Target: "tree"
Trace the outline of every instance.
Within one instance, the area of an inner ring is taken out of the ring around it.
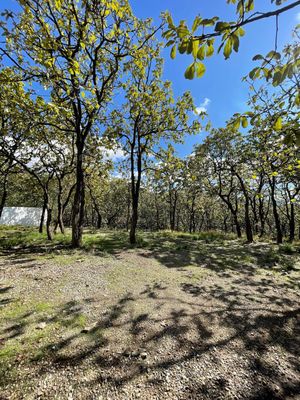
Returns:
[[[230,152],[229,141],[224,140],[226,137],[227,132],[224,130],[213,130],[212,132],[205,141],[204,144],[197,147],[195,156],[197,161],[197,165],[200,165],[202,170],[206,170],[205,181],[214,194],[218,195],[221,200],[228,208],[232,216],[238,237],[242,237],[241,225],[239,219],[238,185],[237,184],[236,179],[228,165],[228,160],[229,156],[228,151]]]
[[[107,135],[113,135],[119,140],[128,159],[130,167],[131,193],[131,203],[132,207],[130,237],[130,243],[136,243],[136,231],[138,220],[138,211],[140,191],[143,175],[149,166],[150,157],[154,155],[156,149],[162,140],[165,142],[169,141],[180,142],[185,134],[196,133],[199,128],[198,122],[190,123],[188,113],[194,110],[193,99],[188,91],[174,102],[170,81],[162,81],[162,60],[160,56],[160,47],[154,41],[152,45],[149,41],[139,52],[139,58],[126,64],[126,71],[130,76],[125,88],[126,103],[122,105],[122,109],[114,111],[112,116],[115,126],[108,128]]]
[[[141,47],[149,39],[138,32],[143,31],[145,23],[134,18],[127,0],[108,0],[99,2],[88,0],[77,3],[72,0],[18,0],[22,11],[19,15],[9,14],[9,28],[3,23],[1,24],[6,40],[6,48],[1,47],[2,55],[8,57],[23,75],[23,79],[36,81],[51,91],[51,101],[60,114],[65,114],[65,120],[56,127],[67,135],[75,135],[76,157],[76,183],[72,215],[72,246],[77,247],[81,246],[83,229],[85,193],[84,164],[86,140],[93,133],[95,125],[100,124],[104,116],[107,105],[111,100],[119,72],[121,60],[130,55],[134,56],[136,50]]]

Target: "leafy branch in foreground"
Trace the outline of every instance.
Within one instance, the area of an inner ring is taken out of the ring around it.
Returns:
[[[191,28],[189,28],[185,20],[181,20],[179,25],[175,25],[169,12],[163,15],[168,27],[164,32],[163,37],[167,40],[166,47],[171,47],[171,51],[170,55],[173,60],[176,57],[177,49],[180,54],[187,54],[193,57],[193,63],[188,66],[185,72],[185,78],[190,79],[197,77],[202,77],[205,72],[205,66],[202,61],[206,58],[210,57],[215,53],[216,38],[221,38],[220,42],[217,48],[218,54],[222,49],[225,59],[228,59],[233,51],[238,52],[240,43],[240,38],[245,35],[244,26],[255,23],[260,20],[272,17],[276,18],[275,43],[275,51],[277,46],[278,22],[279,15],[300,5],[300,1],[294,1],[280,8],[266,12],[254,12],[254,0],[249,0],[245,1],[241,0],[227,0],[227,3],[236,4],[236,13],[237,17],[235,21],[221,21],[219,17],[215,16],[211,18],[204,18],[199,15],[195,17]],[[282,4],[281,0],[275,2],[278,7]]]

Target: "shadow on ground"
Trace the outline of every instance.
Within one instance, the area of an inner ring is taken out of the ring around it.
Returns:
[[[164,389],[173,379],[178,391],[183,388],[176,382],[184,376],[184,398],[224,398],[230,390],[241,398],[254,399],[283,399],[296,397],[300,390],[299,377],[300,338],[299,325],[300,309],[288,296],[276,295],[269,289],[270,282],[266,281],[262,284],[251,284],[251,294],[247,289],[248,282],[245,275],[244,287],[240,290],[241,282],[232,282],[232,287],[225,290],[221,285],[212,283],[205,286],[182,284],[178,296],[167,295],[167,288],[159,285],[147,286],[137,295],[129,293],[105,310],[91,326],[85,327],[75,324],[80,319],[83,302],[70,302],[34,320],[34,326],[30,326],[33,311],[28,311],[16,318],[11,326],[1,331],[4,342],[17,337],[24,345],[15,356],[13,365],[17,367],[20,361],[33,365],[41,380],[47,371],[43,362],[51,363],[57,371],[91,362],[96,373],[83,385],[90,388],[100,383],[119,389],[134,380],[141,379],[152,387],[150,391],[156,392],[157,387]],[[34,350],[27,355],[22,351],[32,346],[31,339],[27,339],[26,332],[35,328],[41,323],[45,323],[47,329],[54,333],[56,328],[60,334],[52,333],[53,337],[34,345]],[[147,301],[153,303],[149,312],[143,312],[132,315],[132,310]],[[3,384],[12,383],[13,379],[7,370],[2,379]],[[2,294],[6,294],[9,288],[3,288]],[[183,369],[180,374],[175,368]]]
[[[0,339],[3,375],[0,382],[8,393],[11,385],[23,374],[28,381],[37,377],[41,382],[49,371],[50,365],[52,374],[72,371],[67,377],[74,385],[80,395],[94,388],[120,393],[120,398],[125,398],[134,385],[141,384],[147,388],[144,398],[217,399],[296,399],[300,391],[300,306],[294,278],[290,278],[286,273],[296,272],[297,256],[279,255],[264,244],[244,245],[238,241],[209,243],[169,237],[164,241],[155,241],[150,239],[136,252],[143,268],[143,260],[154,258],[162,267],[184,272],[188,267],[202,268],[207,274],[204,280],[179,282],[177,286],[170,282],[144,283],[133,292],[121,294],[99,304],[97,299],[89,298],[71,301],[49,309],[37,311],[35,307],[28,307],[15,314],[9,315],[5,320],[5,328],[1,328]],[[23,268],[35,258],[34,252],[21,249],[14,253],[7,250],[5,258]],[[106,244],[117,261],[122,256],[123,240],[113,242],[113,236],[108,238]],[[13,287],[8,285],[0,288],[1,306],[8,307],[15,300],[9,297]],[[85,317],[86,307],[97,309],[90,322]],[[47,399],[56,394],[53,387],[47,387]],[[31,257],[18,263],[22,256]],[[264,270],[262,275],[257,274],[258,269]],[[93,370],[88,375],[86,369]]]

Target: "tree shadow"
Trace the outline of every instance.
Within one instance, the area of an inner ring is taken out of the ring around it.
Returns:
[[[33,368],[41,380],[51,371],[62,372],[68,367],[74,372],[74,379],[87,368],[93,368],[94,374],[77,384],[78,398],[83,388],[93,388],[103,385],[114,393],[137,383],[142,384],[153,398],[166,390],[170,398],[195,399],[224,399],[230,393],[240,399],[277,399],[296,398],[300,390],[300,337],[299,322],[300,314],[299,295],[293,291],[294,287],[289,281],[275,280],[272,274],[274,266],[266,263],[265,255],[268,250],[265,244],[245,245],[237,241],[206,243],[180,238],[168,238],[164,241],[153,238],[137,251],[140,258],[153,258],[166,268],[183,271],[192,265],[206,272],[211,279],[183,281],[175,285],[166,281],[146,283],[141,287],[137,287],[134,293],[123,293],[106,301],[101,309],[92,313],[92,319],[86,318],[86,306],[99,308],[98,299],[88,298],[64,303],[48,312],[37,313],[33,309],[12,318],[0,332],[4,342],[4,349],[12,343],[22,344],[19,350],[11,355],[9,363],[16,369],[22,369],[18,362],[20,354],[25,354],[26,363]],[[113,246],[113,236],[108,238],[107,248],[117,257],[124,251],[122,239]],[[9,386],[18,378],[4,374],[3,385]],[[1,294],[6,295],[13,287],[3,287]],[[257,268],[262,268],[265,274],[257,276]],[[40,323],[45,323],[44,329],[37,329]],[[56,393],[50,388],[49,397]],[[37,340],[33,339],[36,334],[41,335]]]
[[[183,398],[200,398],[209,399],[224,398],[230,389],[238,398],[251,399],[266,398],[282,399],[296,396],[299,390],[299,371],[300,341],[299,328],[300,306],[286,295],[258,291],[259,283],[251,282],[251,291],[254,298],[249,298],[247,285],[240,291],[236,282],[230,290],[217,283],[212,282],[205,287],[183,283],[177,294],[168,292],[168,285],[146,285],[138,294],[128,293],[105,309],[86,329],[73,323],[81,316],[86,302],[93,306],[94,299],[68,302],[56,308],[48,315],[39,315],[32,320],[32,314],[22,315],[14,321],[15,326],[1,332],[7,341],[18,338],[26,347],[31,342],[25,332],[32,330],[37,323],[44,322],[51,333],[47,340],[35,345],[33,353],[29,355],[29,361],[39,372],[40,379],[49,372],[42,361],[47,360],[48,365],[58,371],[92,362],[97,375],[80,384],[92,388],[101,382],[118,390],[138,381],[151,386],[153,396],[166,388],[171,394],[174,387]],[[188,376],[184,388],[176,387],[176,382],[182,374]],[[146,303],[151,302],[148,312],[138,311]],[[164,312],[157,313],[156,304],[164,306]],[[281,308],[277,305],[276,300],[280,300]],[[285,366],[285,374],[280,364]]]

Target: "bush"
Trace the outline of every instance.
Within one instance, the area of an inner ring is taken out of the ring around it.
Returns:
[[[283,244],[279,246],[279,250],[281,253],[288,254],[292,255],[293,254],[297,252],[296,248],[290,243],[286,243],[284,244]]]
[[[264,265],[265,264],[266,264],[270,266],[274,265],[280,261],[280,257],[278,253],[272,248],[268,250],[269,251],[265,253],[262,260]]]

